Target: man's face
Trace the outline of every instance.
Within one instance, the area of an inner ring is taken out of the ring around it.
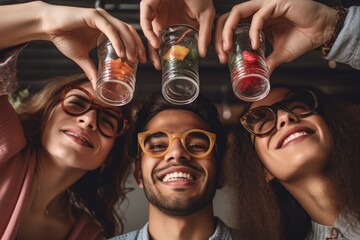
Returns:
[[[143,188],[148,199],[151,204],[166,214],[180,216],[189,215],[198,211],[203,208],[207,207],[212,201],[216,191],[217,185],[216,163],[214,150],[207,156],[201,158],[197,158],[191,155],[185,148],[179,138],[175,138],[168,151],[163,157],[159,158],[152,157],[144,153],[140,149],[139,156],[141,165],[137,175],[139,187]],[[182,133],[191,129],[201,129],[206,131],[210,131],[208,125],[197,115],[191,111],[183,110],[164,110],[153,117],[148,123],[144,131],[155,130],[164,130],[173,133]]]

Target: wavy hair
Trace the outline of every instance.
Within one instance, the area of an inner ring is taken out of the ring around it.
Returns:
[[[225,158],[227,163],[226,170],[228,178],[227,182],[232,188],[232,201],[237,211],[236,224],[243,239],[266,239],[270,240],[289,239],[304,239],[311,227],[311,219],[300,205],[280,183],[274,180],[270,183],[266,182],[262,164],[252,144],[249,133],[239,123],[231,132],[229,141],[230,145]],[[319,99],[319,106],[317,111],[324,119],[328,125],[333,139],[334,147],[328,159],[325,169],[329,179],[327,190],[333,200],[334,205],[340,209],[351,211],[356,218],[360,221],[360,173],[360,162],[358,158],[360,154],[360,125],[353,112],[342,103],[335,100],[315,89],[315,91]],[[287,89],[293,89],[288,84]]]
[[[67,190],[70,197],[70,202],[74,211],[75,216],[79,218],[79,212],[86,211],[95,219],[99,222],[103,229],[105,236],[109,237],[122,232],[124,227],[120,212],[116,209],[116,205],[126,199],[126,193],[130,190],[125,187],[126,180],[131,171],[131,159],[129,158],[126,145],[129,140],[129,133],[126,133],[115,140],[114,145],[109,154],[105,160],[106,166],[102,172],[97,169],[89,171],[71,186]],[[24,129],[29,144],[37,149],[41,148],[41,135],[48,119],[52,111],[60,102],[60,97],[64,88],[69,84],[78,85],[89,81],[84,74],[80,74],[67,77],[60,77],[50,80],[49,84],[23,104],[18,110]],[[130,120],[130,107],[126,106],[121,108],[123,115]]]

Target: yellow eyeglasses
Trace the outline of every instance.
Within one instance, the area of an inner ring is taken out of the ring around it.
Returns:
[[[216,134],[204,130],[198,129],[191,129],[181,133],[171,133],[167,131],[163,130],[153,130],[142,132],[138,134],[138,141],[141,148],[144,153],[150,156],[155,158],[159,158],[165,156],[168,152],[173,142],[176,138],[180,139],[183,146],[186,150],[191,156],[196,158],[200,158],[208,156],[211,152],[215,144],[216,138]]]

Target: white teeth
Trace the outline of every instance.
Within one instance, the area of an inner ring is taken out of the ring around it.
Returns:
[[[282,146],[285,146],[288,142],[292,141],[292,140],[304,135],[307,135],[307,133],[303,131],[304,132],[298,132],[294,133],[289,136],[283,141]]]
[[[167,176],[166,174],[162,180],[163,182],[180,181],[186,180],[190,181],[194,181],[195,178],[189,173],[179,172],[174,172],[172,173],[168,173]]]
[[[66,131],[66,134],[69,135],[73,136],[80,139],[81,140],[87,143],[88,143],[87,139],[84,138],[78,135],[73,132]]]

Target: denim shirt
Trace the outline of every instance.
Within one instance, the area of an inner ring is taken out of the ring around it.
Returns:
[[[148,223],[146,223],[144,227],[142,229],[134,231],[121,235],[111,238],[111,240],[150,240],[150,238],[148,230]],[[208,239],[211,240],[232,240],[231,229],[224,224],[219,218],[216,218],[216,228],[214,234]]]
[[[357,220],[352,214],[347,211],[342,211],[338,218],[335,222],[333,226],[327,226],[316,223],[312,221],[312,229],[306,238],[306,240],[323,240],[327,239],[338,240],[360,240],[360,224]]]
[[[344,23],[343,27],[339,33],[330,51],[326,57],[325,55],[325,59],[347,64],[356,69],[360,69],[360,6],[351,6]]]

